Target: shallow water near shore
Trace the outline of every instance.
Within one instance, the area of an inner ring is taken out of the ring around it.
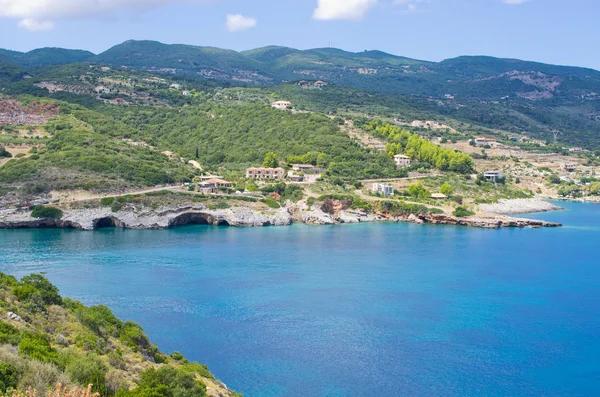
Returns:
[[[382,223],[334,226],[296,226],[275,228],[239,228],[195,226],[159,231],[144,231],[105,229],[91,233],[72,230],[0,230],[0,271],[20,276],[33,272],[44,272],[61,289],[61,293],[89,304],[106,304],[120,317],[141,323],[153,341],[164,351],[180,351],[191,359],[205,362],[218,378],[247,396],[519,396],[523,395],[580,396],[600,395],[600,258],[597,247],[600,240],[600,205],[561,202],[564,211],[523,216],[563,223],[566,227],[554,229],[512,229],[488,230],[462,227]]]

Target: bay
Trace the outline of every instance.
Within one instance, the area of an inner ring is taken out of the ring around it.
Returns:
[[[107,304],[120,318],[138,321],[164,352],[180,351],[189,358],[206,363],[216,376],[231,388],[250,396],[521,396],[525,395],[568,396],[600,395],[600,255],[600,206],[564,202],[565,211],[527,216],[566,224],[564,228],[486,230],[460,227],[401,224],[371,224],[242,229],[206,226],[193,226],[163,231],[141,231],[108,229],[92,232],[69,230],[0,230],[0,271],[18,276],[41,271],[66,295],[90,305]]]

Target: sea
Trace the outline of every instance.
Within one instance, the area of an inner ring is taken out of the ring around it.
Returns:
[[[187,358],[207,364],[212,372],[230,388],[248,396],[600,396],[600,205],[560,202],[565,210],[526,216],[565,224],[562,228],[489,230],[463,227],[383,223],[328,226],[295,225],[290,227],[240,228],[196,225],[161,231],[107,229],[91,232],[72,230],[0,230],[0,271],[18,276],[42,271],[65,295],[91,305],[105,304],[121,318],[138,322],[163,352],[181,351]]]

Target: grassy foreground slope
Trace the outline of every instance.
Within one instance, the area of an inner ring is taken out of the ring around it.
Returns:
[[[236,396],[234,392],[229,391],[210,373],[205,365],[188,362],[179,352],[168,356],[158,350],[157,346],[152,344],[140,326],[130,321],[122,322],[105,306],[87,307],[77,301],[60,297],[57,288],[41,275],[35,274],[24,277],[19,282],[13,277],[0,273],[0,363],[0,395],[15,390],[34,389],[41,396],[57,385],[86,387],[91,384],[92,390],[103,396],[140,397],[185,397],[213,395]]]

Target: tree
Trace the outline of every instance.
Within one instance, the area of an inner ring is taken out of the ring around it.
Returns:
[[[17,368],[13,365],[8,363],[0,363],[0,393],[4,393],[11,389],[15,389],[18,385],[18,372]]]
[[[417,184],[410,185],[408,189],[409,195],[415,198],[427,198],[431,196],[431,194],[421,183],[417,183]]]
[[[59,293],[58,288],[51,283],[47,278],[40,274],[30,274],[32,275],[24,276],[21,280],[21,282],[26,285],[30,285],[39,291],[43,300],[45,304],[50,305],[62,305],[63,301]]]
[[[196,148],[195,158],[198,159],[199,157],[199,148]]]
[[[264,168],[275,168],[279,166],[279,162],[278,157],[274,152],[270,152],[268,153],[267,153],[262,164]]]
[[[455,190],[454,186],[451,185],[446,183],[441,186],[440,191],[443,194],[447,196],[452,196],[455,191]]]
[[[91,354],[88,354],[74,359],[66,366],[66,372],[69,376],[69,378],[83,386],[84,385],[93,385],[93,391],[105,394],[106,392],[105,378],[108,370],[105,364],[95,356]]]
[[[8,158],[12,157],[12,154],[5,149],[5,147],[0,145],[0,158],[4,157],[8,157]]]

